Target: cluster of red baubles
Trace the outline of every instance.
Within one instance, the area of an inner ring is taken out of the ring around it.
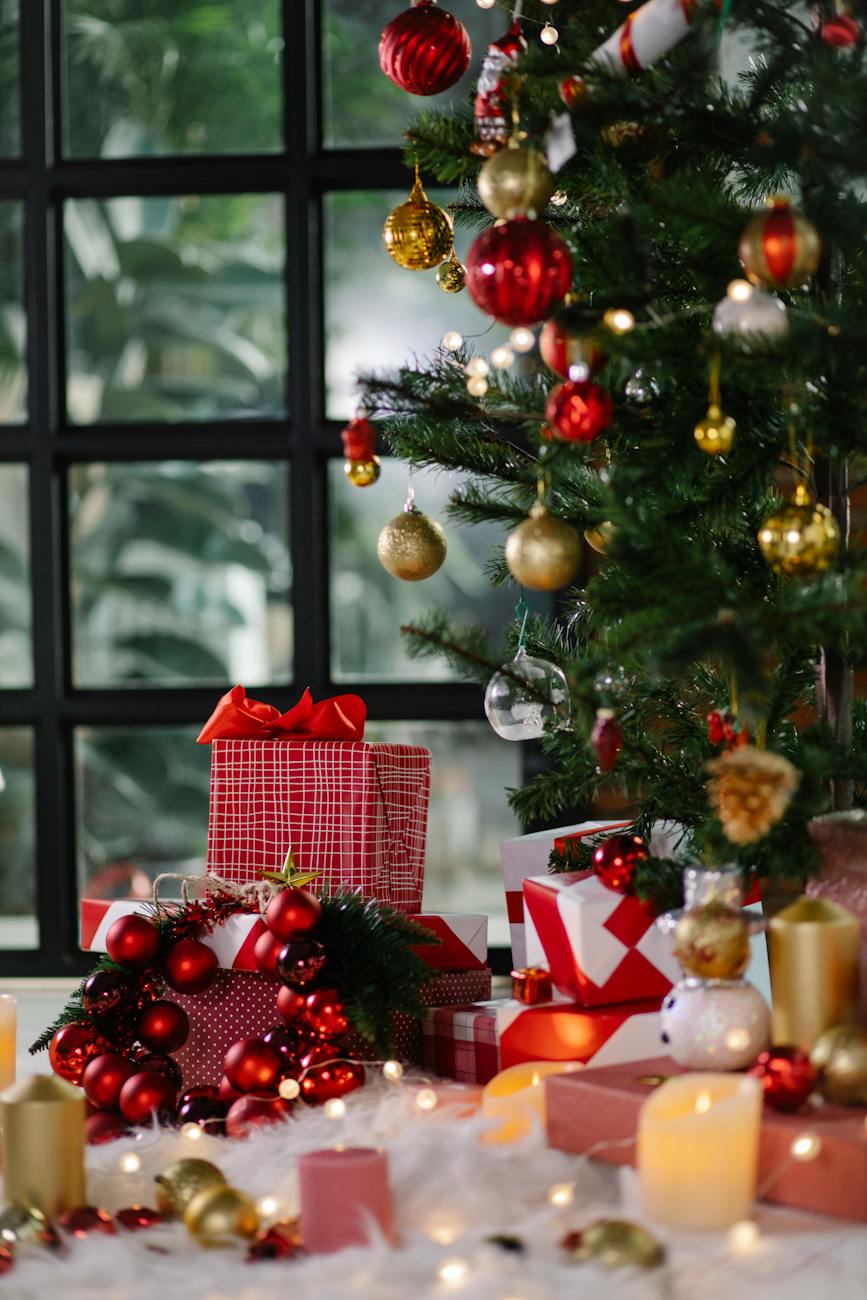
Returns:
[[[97,970],[84,984],[82,1008],[92,1018],[64,1025],[53,1037],[48,1051],[53,1070],[63,1078],[83,1088],[89,1107],[86,1135],[92,1144],[112,1140],[132,1125],[159,1120],[200,1124],[212,1132],[241,1136],[252,1127],[281,1119],[292,1111],[293,1101],[280,1095],[280,1084],[289,1077],[298,1081],[298,1096],[315,1105],[358,1088],[364,1081],[364,1067],[342,1055],[339,1042],[350,1026],[337,991],[317,983],[327,960],[323,945],[313,935],[321,916],[320,900],[305,890],[288,888],[275,895],[266,909],[266,929],[254,948],[258,968],[282,981],[275,1002],[279,1022],[261,1036],[241,1039],[227,1051],[221,1085],[198,1085],[181,1092],[182,1072],[171,1054],[184,1046],[191,1030],[184,1008],[157,993],[163,984],[181,994],[204,993],[217,975],[218,963],[214,951],[198,939],[180,938],[160,953],[160,934],[154,923],[138,914],[120,918],[109,930],[106,943],[109,958],[121,968]]]

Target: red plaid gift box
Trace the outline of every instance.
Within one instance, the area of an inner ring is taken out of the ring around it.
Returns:
[[[575,1061],[602,1065],[642,1059],[660,1050],[659,1010],[661,998],[591,1009],[560,1001],[532,1007],[507,998],[468,1006],[435,1008],[423,1020],[423,1060],[426,1070],[462,1082],[484,1084],[502,1069],[521,1062],[544,1060]]]
[[[682,973],[673,952],[673,933],[662,933],[652,914],[636,897],[624,896],[607,888],[592,872],[529,877],[523,886],[526,921],[527,962],[533,966],[547,961],[554,985],[560,993],[588,1007],[664,996]]]
[[[207,869],[211,873],[240,884],[261,878],[262,872],[278,870],[291,847],[299,870],[317,873],[316,888],[345,887],[388,904],[405,913],[419,912],[421,903],[430,776],[430,752],[424,748],[393,744],[369,744],[357,741],[253,739],[214,739],[212,753]]]
[[[172,994],[172,999],[184,1008],[190,1020],[190,1035],[184,1047],[174,1054],[183,1074],[184,1087],[205,1083],[218,1084],[223,1073],[223,1059],[228,1048],[242,1037],[259,1035],[280,1022],[275,1006],[276,993],[280,985],[273,977],[256,973],[221,970],[205,993],[194,995]],[[448,1001],[466,1002],[470,998],[490,996],[491,972],[486,969],[443,974],[428,983],[420,993],[426,1006],[436,1006]],[[419,1021],[400,1015],[395,1018],[396,1050],[401,1059],[413,1064],[421,1062],[421,1027]],[[349,1035],[346,1041],[347,1050],[360,1059],[377,1059],[377,1053],[359,1035]]]

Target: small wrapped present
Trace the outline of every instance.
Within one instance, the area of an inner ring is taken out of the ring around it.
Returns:
[[[363,743],[365,706],[358,696],[346,695],[314,704],[308,690],[288,713],[249,698],[239,685],[223,697],[197,739],[212,746],[207,868],[210,873],[234,883],[246,883],[280,867],[291,847],[300,872],[316,872],[316,888],[347,887],[411,915],[421,909],[431,754],[426,749],[408,745]]]
[[[424,1065],[431,1072],[466,1083],[485,1083],[502,1069],[527,1061],[548,1060],[606,1064],[639,1059],[660,1049],[659,1013],[660,998],[591,1009],[560,1001],[530,1007],[508,998],[474,1005],[437,1007],[428,1013],[422,1024]]]
[[[680,977],[680,967],[673,953],[673,932],[665,933],[656,925],[652,914],[637,897],[618,894],[607,887],[591,872],[536,876],[525,879],[523,886],[526,923],[527,963],[548,965],[557,991],[586,1007],[663,997]]]

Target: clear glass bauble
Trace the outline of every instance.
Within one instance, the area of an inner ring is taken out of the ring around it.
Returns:
[[[568,721],[569,713],[568,689],[565,676],[560,668],[546,660],[527,655],[525,651],[520,650],[515,658],[490,679],[485,694],[485,712],[490,725],[499,737],[512,741],[532,740],[541,737],[547,723],[556,716],[563,722]],[[532,690],[525,689],[521,683],[526,683]]]
[[[603,669],[596,676],[593,683],[596,693],[607,702],[623,700],[632,688],[632,680],[621,665],[614,665]]]
[[[660,1014],[660,1029],[664,1050],[679,1064],[693,1070],[737,1070],[747,1068],[771,1042],[771,1019],[769,1007],[761,993],[745,980],[705,980],[689,977],[678,982],[665,998]]]

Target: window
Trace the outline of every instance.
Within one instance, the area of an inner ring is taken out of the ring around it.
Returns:
[[[147,897],[156,873],[201,871],[206,847],[209,753],[194,738],[220,692],[238,680],[260,697],[288,705],[308,685],[316,696],[357,689],[369,701],[370,738],[426,743],[435,755],[425,903],[494,913],[494,942],[507,942],[498,842],[517,831],[503,789],[521,782],[522,748],[501,743],[483,720],[479,691],[450,679],[442,664],[410,661],[399,642],[398,625],[438,603],[501,628],[512,614],[513,595],[490,591],[483,569],[495,534],[449,526],[449,556],[430,584],[400,584],[380,569],[374,552],[377,529],[402,508],[406,470],[386,456],[379,484],[360,492],[344,480],[339,432],[355,405],[354,374],[430,350],[447,327],[478,334],[488,328],[467,297],[447,297],[426,277],[400,272],[378,246],[381,222],[410,189],[398,146],[414,104],[378,72],[377,37],[397,6],[377,0],[59,0],[49,5],[0,2],[0,844],[0,969],[17,973],[58,973],[87,967],[77,948],[79,897]],[[473,66],[503,24],[502,13],[472,9]],[[440,516],[451,482],[433,474],[413,479],[421,506]],[[468,94],[471,73],[449,95],[457,103]]]

